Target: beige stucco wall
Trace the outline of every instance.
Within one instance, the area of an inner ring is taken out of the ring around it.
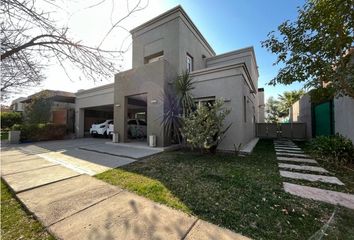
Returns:
[[[194,70],[205,68],[205,59],[215,55],[214,52],[198,30],[186,15],[182,9],[170,10],[169,13],[165,13],[165,17],[158,17],[141,26],[131,31],[133,40],[133,69],[144,65],[145,57],[164,51],[164,59],[168,61],[172,68],[174,68],[177,73],[183,72],[186,68],[186,59],[187,53],[193,57]],[[206,58],[201,58],[203,54]]]
[[[351,139],[354,144],[354,99],[351,98],[347,96],[336,98],[334,100],[334,120],[335,132],[340,134]]]
[[[223,68],[211,70],[213,71],[202,70],[198,72],[194,72],[191,76],[195,83],[195,88],[192,93],[196,98],[209,97],[221,98],[225,99],[224,106],[232,111],[227,117],[224,124],[225,127],[231,123],[232,124],[225,137],[219,147],[219,150],[223,150],[234,151],[234,143],[238,148],[239,144],[245,145],[252,139],[255,137],[255,127],[254,118],[256,118],[256,113],[255,109],[256,105],[256,98],[255,94],[250,93],[249,87],[246,81],[246,74],[242,66],[234,66],[227,69]],[[246,98],[246,123],[244,120],[244,109],[243,104],[244,95]]]
[[[114,103],[114,84],[109,84],[95,88],[80,91],[76,93],[75,116],[75,132],[77,137],[84,137],[84,112],[85,108],[92,107],[111,105]]]
[[[296,102],[295,102],[290,110],[290,122],[293,122],[306,123],[306,132],[307,138],[311,138],[312,136],[312,125],[311,104],[310,94],[305,94]]]
[[[166,60],[161,60],[159,61],[144,65],[115,75],[114,121],[114,128],[119,134],[121,141],[127,141],[127,128],[126,124],[127,120],[127,97],[140,94],[146,94],[147,98],[147,135],[157,135],[157,146],[163,146],[168,145],[169,141],[165,136],[162,126],[162,121],[164,113],[164,94],[167,87],[167,82],[176,77],[172,68]]]
[[[257,95],[258,97],[258,122],[260,123],[264,123],[265,121],[265,106],[264,91],[258,91]]]

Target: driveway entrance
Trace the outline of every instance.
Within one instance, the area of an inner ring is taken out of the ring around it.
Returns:
[[[38,157],[52,163],[64,166],[78,173],[84,174],[93,175],[121,166],[131,163],[145,157],[161,152],[163,149],[154,149],[146,147],[123,144],[111,144],[107,139],[86,138],[67,140],[41,142],[26,144],[12,145],[11,149],[18,150],[30,157]]]

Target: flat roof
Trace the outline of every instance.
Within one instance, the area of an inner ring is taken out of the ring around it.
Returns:
[[[188,15],[184,10],[181,5],[177,5],[177,6],[167,11],[148,21],[130,30],[131,35],[132,34],[145,28],[164,19],[165,18],[177,12],[180,12],[189,23],[200,38],[203,42],[215,56],[215,52],[213,49],[210,45],[196,26]]]

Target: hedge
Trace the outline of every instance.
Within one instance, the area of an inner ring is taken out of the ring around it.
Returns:
[[[22,114],[18,112],[1,112],[1,129],[5,129],[10,128],[15,124],[21,124],[22,122]]]
[[[46,123],[48,124],[17,124],[12,127],[12,130],[16,130],[21,131],[20,140],[21,142],[28,141],[34,141],[55,140],[60,140],[64,138],[66,134],[67,130],[67,126],[66,125],[58,124]]]

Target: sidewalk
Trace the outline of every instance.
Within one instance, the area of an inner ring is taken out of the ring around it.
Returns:
[[[1,153],[1,173],[3,178],[26,208],[36,216],[48,230],[58,239],[190,239],[218,239],[223,240],[236,239],[243,240],[248,238],[181,212],[170,208],[103,182],[85,174],[80,174],[58,164],[53,164],[37,155],[28,155],[16,149],[10,149]]]

